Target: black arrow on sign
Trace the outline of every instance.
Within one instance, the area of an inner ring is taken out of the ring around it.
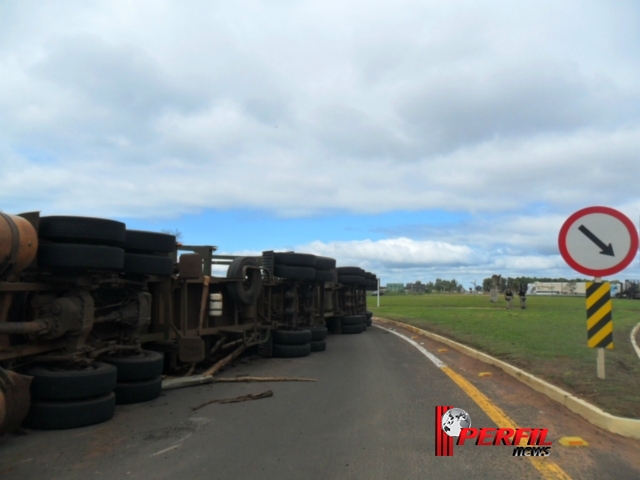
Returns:
[[[600,254],[614,256],[614,252],[611,243],[607,245],[602,241],[587,228],[583,224],[578,228],[582,233],[594,243],[601,249]]]

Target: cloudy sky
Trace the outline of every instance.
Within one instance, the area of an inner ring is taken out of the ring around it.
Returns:
[[[268,249],[301,251],[334,256],[341,265],[358,265],[378,273],[384,283],[453,278],[466,284],[495,274],[582,277],[567,267],[558,252],[557,237],[563,221],[576,210],[596,204],[620,209],[637,224],[640,214],[640,6],[636,1],[382,1],[193,1],[47,1],[0,1],[0,209],[11,214],[40,209],[43,215],[67,214],[116,218],[137,229],[180,229],[185,243],[218,245],[222,253],[253,253]],[[615,278],[640,278],[638,260]]]

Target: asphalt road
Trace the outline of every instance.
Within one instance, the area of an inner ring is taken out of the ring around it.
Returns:
[[[75,479],[98,478],[181,479],[352,479],[541,478],[528,459],[511,457],[512,447],[455,447],[454,457],[435,457],[434,416],[435,405],[454,405],[465,409],[471,415],[473,426],[495,426],[481,409],[440,370],[415,348],[396,336],[374,327],[359,335],[333,335],[329,337],[327,350],[302,359],[254,359],[224,371],[223,376],[241,375],[311,377],[318,382],[300,382],[215,384],[168,391],[154,402],[119,407],[113,420],[100,425],[67,431],[33,431],[26,435],[10,435],[0,438],[0,479]],[[275,392],[271,398],[232,404],[211,404],[194,412],[190,408],[215,398],[227,398],[268,390]]]

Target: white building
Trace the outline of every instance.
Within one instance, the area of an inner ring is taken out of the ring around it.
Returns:
[[[533,295],[586,295],[586,282],[536,282],[528,285],[527,293]],[[620,289],[620,284],[616,282],[611,282],[611,296],[613,297]]]

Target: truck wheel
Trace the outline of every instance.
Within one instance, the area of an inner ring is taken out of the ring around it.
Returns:
[[[174,263],[172,258],[145,254],[129,253],[125,253],[123,271],[128,274],[151,275],[167,276],[173,274]]]
[[[139,381],[151,379],[161,375],[164,365],[164,356],[162,353],[148,350],[143,350],[133,355],[119,356],[105,356],[100,359],[104,362],[113,365],[117,370],[117,382],[128,381]]]
[[[238,257],[231,262],[227,272],[227,278],[244,278],[243,281],[233,282],[227,283],[227,288],[228,292],[235,302],[250,305],[255,302],[260,292],[262,284],[262,280],[261,271],[256,268],[248,268],[245,275],[243,272],[244,266],[253,267],[258,267],[258,263],[253,258],[247,257]]]
[[[23,424],[28,427],[39,429],[65,429],[82,427],[101,423],[112,418],[115,412],[116,398],[115,393],[111,392],[101,396],[82,400],[66,401],[59,401],[37,400],[32,401],[31,408]]]
[[[311,341],[312,337],[312,332],[307,329],[300,329],[298,330],[273,330],[272,333],[273,343],[281,345],[302,345],[307,344]]]
[[[116,398],[116,404],[120,405],[125,404],[131,404],[144,402],[153,400],[159,397],[161,393],[162,381],[162,377],[159,376],[155,378],[147,380],[135,382],[126,382],[118,383],[114,391]]]
[[[365,311],[365,315],[368,321],[369,320],[372,318],[373,314],[371,311]]]
[[[89,366],[81,369],[66,369],[51,365],[44,365],[36,366],[28,370],[26,374],[34,377],[30,387],[31,395],[34,400],[72,400],[99,396],[110,392],[115,388],[117,380],[117,369],[112,365],[100,362],[95,362]]]
[[[325,351],[326,349],[326,340],[322,340],[320,341],[311,341],[310,344],[310,348],[311,352],[316,352]]]
[[[134,230],[126,230],[124,242],[124,250],[142,253],[149,253],[153,252],[162,253],[171,253],[175,250],[176,244],[176,236],[157,232]]]
[[[299,279],[306,279],[313,280],[316,275],[316,269],[309,267],[303,267],[282,265],[276,264],[274,267],[274,272],[275,276],[280,278]]]
[[[338,277],[338,282],[344,284],[350,284],[363,285],[365,284],[365,280],[363,277],[355,275],[343,275],[339,274]]]
[[[39,229],[38,234],[40,238],[56,241],[75,243],[85,243],[118,246],[122,246],[125,240],[125,233],[126,227],[124,223],[117,221],[107,219],[73,216],[49,216],[40,218]]]
[[[311,340],[314,341],[319,341],[324,340],[326,339],[328,335],[328,331],[327,327],[319,326],[321,327],[312,327],[308,329],[311,331]]]
[[[316,256],[315,268],[322,270],[331,270],[335,268],[336,266],[336,260],[333,258],[320,256]]]
[[[316,256],[311,254],[289,253],[279,252],[274,253],[274,260],[275,264],[282,264],[291,266],[306,267],[315,267],[316,263]]]
[[[366,320],[366,325],[368,326],[372,326],[372,319],[370,318]]]
[[[296,358],[309,356],[311,352],[311,348],[309,343],[302,345],[280,345],[274,343],[272,347],[273,347],[273,357],[280,358]]]
[[[335,273],[333,271],[329,270],[316,270],[315,275],[315,280],[321,282],[330,282],[334,283],[337,281],[337,277]]]
[[[345,334],[357,334],[362,333],[362,324],[357,324],[359,325],[343,325],[342,328],[342,333]]]
[[[342,326],[360,325],[363,321],[363,316],[359,315],[352,315],[348,316],[343,316],[341,322]]]
[[[124,263],[124,250],[120,248],[107,246],[74,244],[40,244],[38,250],[38,266],[43,268],[84,269],[89,269],[112,270],[122,271]]]
[[[364,270],[359,267],[337,267],[337,272],[339,276],[346,275],[350,275],[363,276],[364,272]]]

